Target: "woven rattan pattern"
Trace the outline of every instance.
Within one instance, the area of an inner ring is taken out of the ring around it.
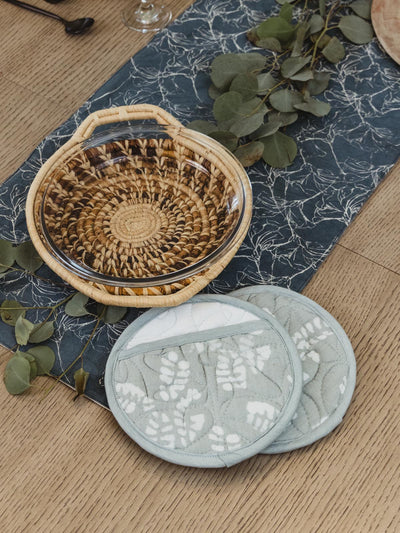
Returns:
[[[48,185],[43,206],[43,218],[48,235],[56,247],[72,260],[96,272],[121,278],[144,278],[175,272],[198,262],[220,247],[235,228],[239,215],[235,192],[230,181],[205,157],[169,139],[148,139],[144,138],[114,142],[80,151],[54,171],[46,181]]]

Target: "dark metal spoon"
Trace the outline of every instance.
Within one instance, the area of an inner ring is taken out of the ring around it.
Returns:
[[[77,19],[72,21],[68,21],[57,15],[53,13],[48,11],[24,2],[17,0],[3,0],[12,4],[36,13],[46,16],[50,17],[63,23],[65,28],[65,31],[69,34],[77,35],[85,32],[94,24],[94,19],[88,17]]]

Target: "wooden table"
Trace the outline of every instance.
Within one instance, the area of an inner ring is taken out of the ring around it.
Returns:
[[[275,456],[258,456],[227,470],[204,470],[185,468],[164,462],[144,452],[125,435],[108,411],[89,401],[72,402],[73,391],[61,385],[41,402],[40,388],[19,397],[12,397],[0,386],[1,415],[0,450],[0,532],[21,532],[217,532],[396,532],[400,531],[399,497],[400,383],[399,371],[400,299],[400,169],[399,165],[383,182],[306,288],[305,293],[330,311],[344,327],[353,343],[358,363],[357,385],[353,401],[343,423],[327,438],[303,450]],[[151,38],[132,32],[121,25],[119,12],[124,2],[80,0],[52,7],[67,18],[89,15],[97,19],[93,32],[81,38],[68,37],[57,23],[0,2],[0,87],[1,139],[0,176],[3,180],[22,163],[42,138],[67,118],[119,67]],[[190,4],[190,0],[170,0],[175,16]],[[2,348],[0,371],[2,375],[9,352]],[[39,0],[31,0],[37,5],[45,5]]]

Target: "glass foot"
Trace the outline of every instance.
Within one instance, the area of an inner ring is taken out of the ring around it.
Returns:
[[[123,23],[130,29],[144,33],[149,32],[155,32],[165,27],[169,22],[171,20],[172,14],[164,5],[159,5],[156,0],[153,4],[153,2],[142,1],[138,0],[122,11],[121,15]]]

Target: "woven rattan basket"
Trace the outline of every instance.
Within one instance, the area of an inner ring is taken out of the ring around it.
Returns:
[[[178,305],[197,293],[221,272],[235,254],[246,234],[251,218],[252,202],[251,187],[246,173],[238,161],[219,143],[184,127],[163,109],[149,105],[138,105],[103,110],[92,114],[82,123],[71,139],[45,163],[32,183],[27,199],[26,214],[29,233],[36,248],[43,259],[58,275],[82,293],[106,305],[145,307]],[[160,124],[137,130],[129,121],[155,119]],[[97,127],[115,123],[125,123],[124,127],[93,134]]]

